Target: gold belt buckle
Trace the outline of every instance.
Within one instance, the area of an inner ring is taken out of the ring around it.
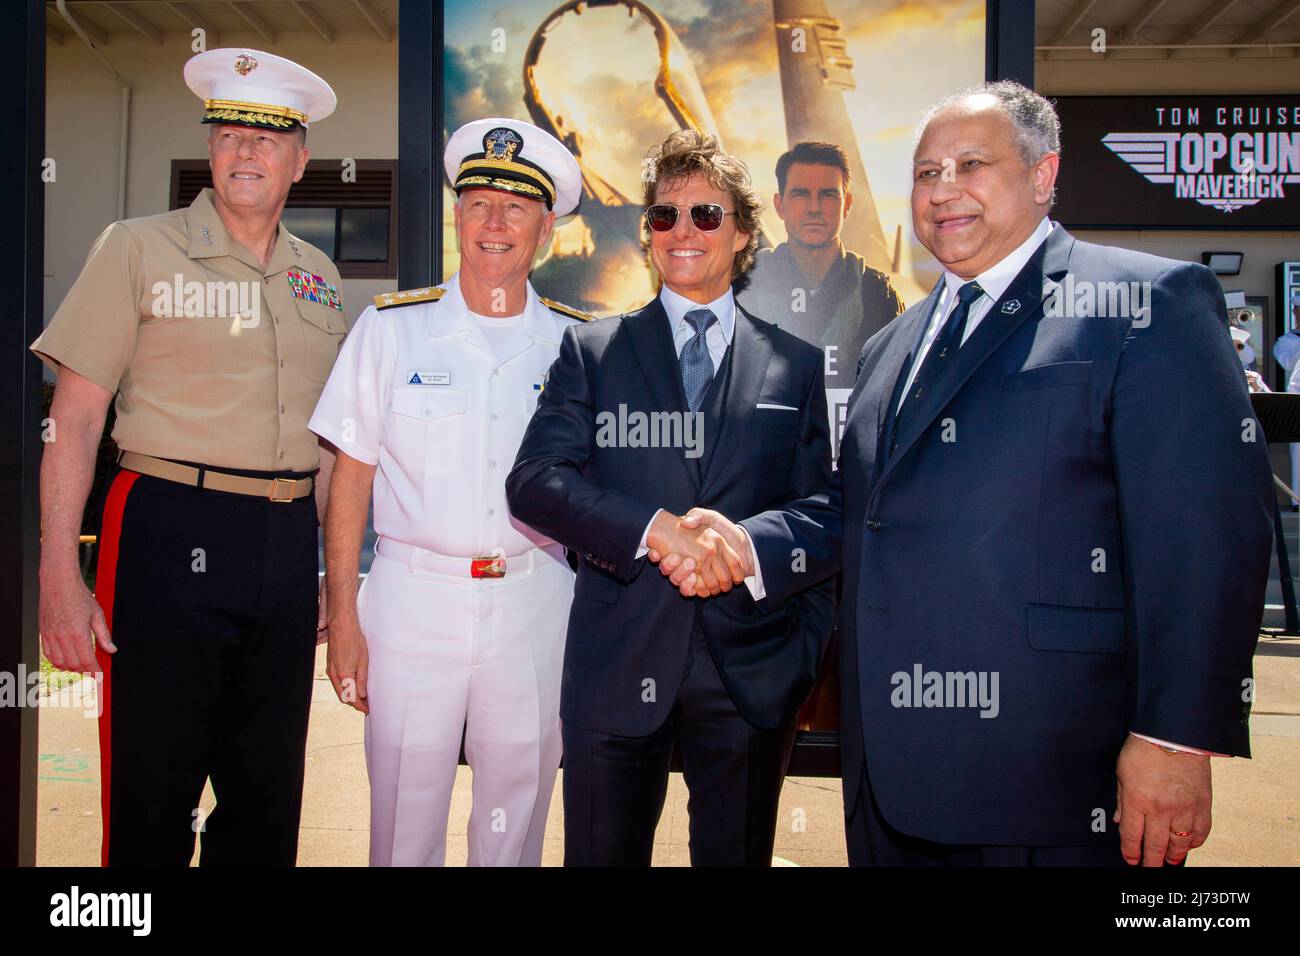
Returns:
[[[290,479],[278,477],[272,480],[272,489],[268,497],[270,501],[283,503],[294,501],[294,493],[296,489],[297,479]],[[287,491],[282,494],[280,491],[281,486],[287,488]]]

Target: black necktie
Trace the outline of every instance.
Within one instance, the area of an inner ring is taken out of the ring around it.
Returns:
[[[951,364],[951,360],[961,345],[971,305],[983,295],[983,289],[973,280],[960,287],[957,294],[958,303],[944,323],[926,354],[917,374],[899,405],[900,396],[897,389],[891,399],[887,428],[886,456],[891,456],[897,448],[898,438],[906,415],[917,407],[914,402],[933,389]],[[898,388],[906,381],[909,369],[905,368],[900,376]]]

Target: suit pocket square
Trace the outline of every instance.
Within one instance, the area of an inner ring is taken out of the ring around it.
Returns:
[[[764,403],[757,403],[755,407],[757,409],[767,409],[772,410],[797,412],[799,407],[778,404]]]

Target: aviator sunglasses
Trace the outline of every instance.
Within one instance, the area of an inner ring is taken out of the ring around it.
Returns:
[[[715,231],[720,227],[726,215],[735,215],[734,212],[724,211],[720,205],[713,203],[699,203],[689,207],[691,221],[698,230],[705,232]],[[665,232],[673,229],[678,221],[680,207],[670,204],[651,204],[646,211],[646,218],[651,230]]]

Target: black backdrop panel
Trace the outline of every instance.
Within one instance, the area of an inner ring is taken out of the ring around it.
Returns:
[[[1058,201],[1052,217],[1071,228],[1253,229],[1300,229],[1300,96],[1162,96],[1064,96],[1056,99],[1062,125],[1062,162],[1058,182]]]

